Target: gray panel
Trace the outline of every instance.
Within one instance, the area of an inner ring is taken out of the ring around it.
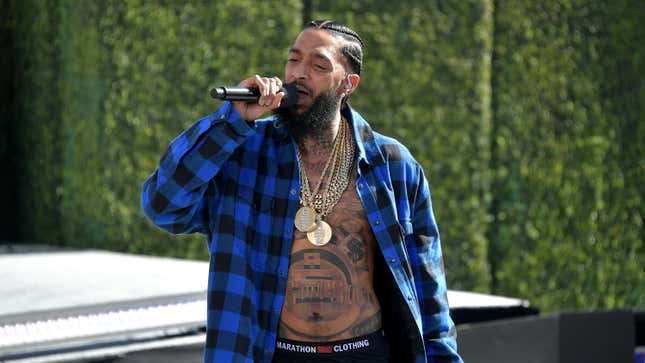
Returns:
[[[613,312],[597,312],[566,314],[561,314],[560,347],[560,362],[609,363],[634,363],[634,349],[635,337],[633,315],[629,312]]]
[[[458,326],[458,350],[466,363],[553,363],[557,362],[558,321],[554,318],[530,317]]]
[[[512,319],[458,326],[458,337],[459,351],[466,363],[514,363],[518,362],[529,363],[633,363],[635,343],[634,320],[631,312],[612,311],[608,312],[568,313],[546,316]]]

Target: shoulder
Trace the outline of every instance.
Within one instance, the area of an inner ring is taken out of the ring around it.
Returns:
[[[351,114],[354,126],[356,130],[357,142],[368,160],[378,163],[401,163],[416,167],[418,163],[408,148],[401,142],[393,137],[387,136],[373,130],[369,123],[357,112],[352,109]]]
[[[374,142],[382,153],[387,162],[403,162],[418,165],[418,163],[408,148],[403,143],[392,137],[384,135],[374,131]]]

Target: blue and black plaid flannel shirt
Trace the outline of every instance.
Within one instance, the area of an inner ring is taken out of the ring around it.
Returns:
[[[217,112],[201,119],[172,141],[158,168],[143,184],[142,208],[153,223],[172,233],[200,232],[206,235],[210,254],[210,270],[208,284],[207,334],[204,355],[204,362],[271,362],[284,298],[290,252],[294,235],[294,217],[299,205],[300,188],[295,144],[285,130],[271,118],[246,123],[227,101]],[[391,312],[383,314],[384,327],[390,318],[389,331],[393,354],[398,355],[401,362],[462,362],[456,351],[455,328],[449,314],[439,235],[432,209],[428,184],[421,167],[401,144],[374,132],[360,115],[348,107],[342,112],[352,125],[358,150],[358,178],[355,186],[383,256],[383,269],[392,283],[386,292]]]

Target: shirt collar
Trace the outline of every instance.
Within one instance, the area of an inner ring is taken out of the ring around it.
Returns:
[[[368,164],[383,164],[385,160],[378,146],[374,137],[374,133],[372,129],[365,119],[348,104],[341,112],[344,117],[349,121],[354,133],[354,137],[358,148],[358,162],[362,160]]]

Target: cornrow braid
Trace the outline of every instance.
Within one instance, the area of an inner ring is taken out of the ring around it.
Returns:
[[[364,42],[356,32],[347,26],[336,21],[330,20],[318,20],[314,21],[310,21],[306,27],[315,27],[321,29],[326,29],[334,31],[345,34],[353,38],[360,43],[363,48]]]

